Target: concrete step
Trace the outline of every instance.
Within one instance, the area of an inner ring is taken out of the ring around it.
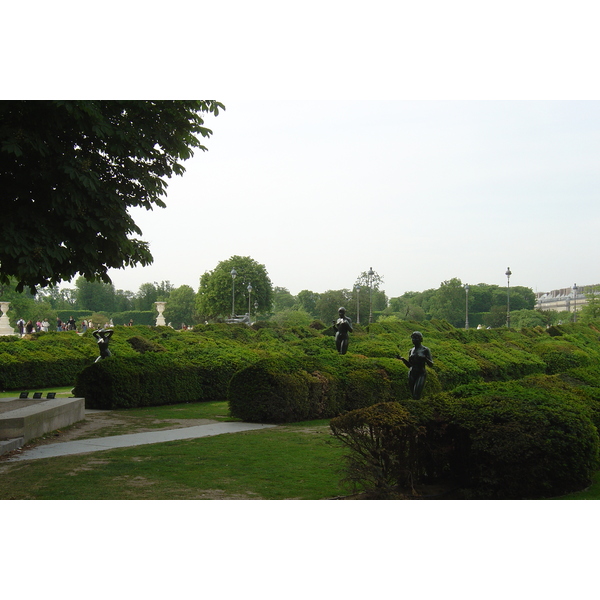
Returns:
[[[24,444],[24,437],[15,438],[6,440],[0,440],[0,455],[4,454],[22,447]]]

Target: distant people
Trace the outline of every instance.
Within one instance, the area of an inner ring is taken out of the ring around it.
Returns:
[[[128,326],[133,326],[133,319],[130,319]]]
[[[421,397],[426,378],[426,366],[434,367],[430,349],[422,345],[423,340],[423,336],[420,332],[416,331],[410,336],[414,346],[410,351],[408,359],[401,357],[398,358],[409,368],[408,381],[409,386],[413,399],[419,400]]]
[[[338,311],[338,317],[337,321],[333,321],[333,328],[336,333],[335,335],[336,347],[340,354],[346,354],[349,343],[349,332],[353,332],[351,320],[346,315],[346,310],[344,307],[340,307]]]
[[[50,325],[47,319],[44,318],[44,319],[41,324],[42,331],[44,332],[48,332],[49,330]]]
[[[76,330],[76,322],[75,320],[71,315],[68,321],[68,329],[71,330]]]
[[[112,330],[103,329],[99,329],[94,331],[92,335],[97,339],[100,355],[95,362],[98,362],[99,360],[112,356],[108,347],[109,341],[113,334]]]
[[[17,326],[19,330],[19,334],[22,336],[24,335],[25,327],[26,323],[25,322],[21,317],[17,322]]]
[[[30,320],[26,323],[25,330],[27,334],[29,334],[33,333],[34,329],[34,325],[32,321]]]
[[[83,320],[82,321],[82,326],[81,324],[82,330],[82,331],[84,334],[88,327],[88,323],[85,319]]]
[[[63,330],[63,324],[62,320],[58,317],[57,316],[56,325],[56,331],[59,332]]]

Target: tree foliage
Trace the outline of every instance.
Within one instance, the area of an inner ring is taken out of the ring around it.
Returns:
[[[11,277],[17,278],[18,292],[27,286],[32,290],[71,279],[79,273],[89,280],[101,280],[110,284],[108,269],[151,264],[152,257],[147,243],[131,236],[142,233],[129,213],[131,207],[151,208],[166,206],[162,200],[167,185],[165,178],[184,173],[182,162],[191,157],[194,149],[206,150],[200,140],[211,135],[213,131],[204,126],[203,113],[217,115],[224,106],[217,101],[1,101],[0,106],[0,211],[5,217],[0,224],[0,282],[7,283]]]
[[[169,293],[168,302],[164,314],[167,323],[170,323],[174,328],[179,329],[183,324],[190,325],[194,322],[195,301],[196,297],[194,290],[189,286],[183,285],[173,290]]]
[[[196,298],[196,311],[202,320],[207,320],[231,316],[232,310],[236,314],[244,314],[248,312],[249,301],[252,311],[256,310],[259,314],[271,312],[273,300],[273,286],[264,265],[260,264],[251,258],[234,255],[230,258],[220,262],[214,270],[203,274],[200,279],[200,286]],[[234,268],[237,274],[234,280],[231,273]],[[250,283],[252,287],[250,293],[247,289]]]
[[[325,323],[329,324],[338,318],[338,311],[340,307],[346,307],[348,316],[355,322],[355,308],[352,304],[350,291],[346,289],[341,290],[328,290],[320,294],[316,304],[316,313],[314,316]]]

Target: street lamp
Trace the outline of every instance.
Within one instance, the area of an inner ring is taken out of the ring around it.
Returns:
[[[465,329],[467,330],[469,329],[468,310],[468,295],[469,289],[470,289],[468,284],[465,284],[464,289],[465,287],[466,297],[466,312],[465,325]]]
[[[235,279],[237,275],[235,268],[232,268],[231,272],[232,282],[232,318],[235,318]]]
[[[510,278],[511,274],[510,267],[508,267],[506,272],[505,274],[507,277],[507,318],[506,325],[507,323],[507,328],[510,328],[510,286],[509,288],[510,282]]]
[[[576,320],[576,305],[577,293],[578,289],[576,284],[574,284],[572,290],[573,288],[574,302],[574,312],[573,321],[575,324]]]
[[[356,323],[360,325],[360,309],[359,298],[360,286],[356,284],[355,288],[357,300],[357,314]]]
[[[368,275],[369,297],[369,323],[372,323],[372,280],[374,273],[374,272],[371,266],[367,274]]]
[[[247,287],[248,293],[248,317],[250,321],[251,319],[250,320],[251,315],[251,298],[252,286],[250,282]]]

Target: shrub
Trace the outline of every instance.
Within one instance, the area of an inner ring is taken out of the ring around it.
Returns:
[[[387,402],[352,411],[332,419],[329,424],[333,435],[347,447],[349,452],[345,457],[346,467],[344,481],[351,483],[356,491],[360,489],[366,491],[372,498],[389,498],[400,492],[414,492],[414,482],[421,479],[423,447],[425,436],[425,428],[419,425],[407,410],[396,402]]]
[[[127,343],[137,352],[141,353],[150,352],[164,352],[165,348],[159,344],[148,340],[140,336],[133,336],[127,339]]]
[[[509,393],[493,392],[449,401],[447,417],[453,431],[455,476],[467,497],[508,499],[548,497],[563,494],[589,485],[593,471],[598,468],[598,433],[583,405],[567,403],[539,394],[528,394],[524,387],[520,394],[514,386]]]
[[[331,417],[337,413],[337,398],[335,380],[330,374],[316,371],[311,373],[309,363],[303,365],[301,361],[287,357],[264,359],[234,374],[229,384],[228,393],[229,404],[232,415],[245,421],[279,423]]]
[[[227,385],[232,375],[259,358],[251,351],[227,345],[221,347],[210,341],[206,344],[198,344],[192,350],[175,352],[134,352],[126,342],[130,355],[114,355],[89,366],[78,375],[74,393],[86,398],[86,408],[121,408],[204,401],[226,400]]]

